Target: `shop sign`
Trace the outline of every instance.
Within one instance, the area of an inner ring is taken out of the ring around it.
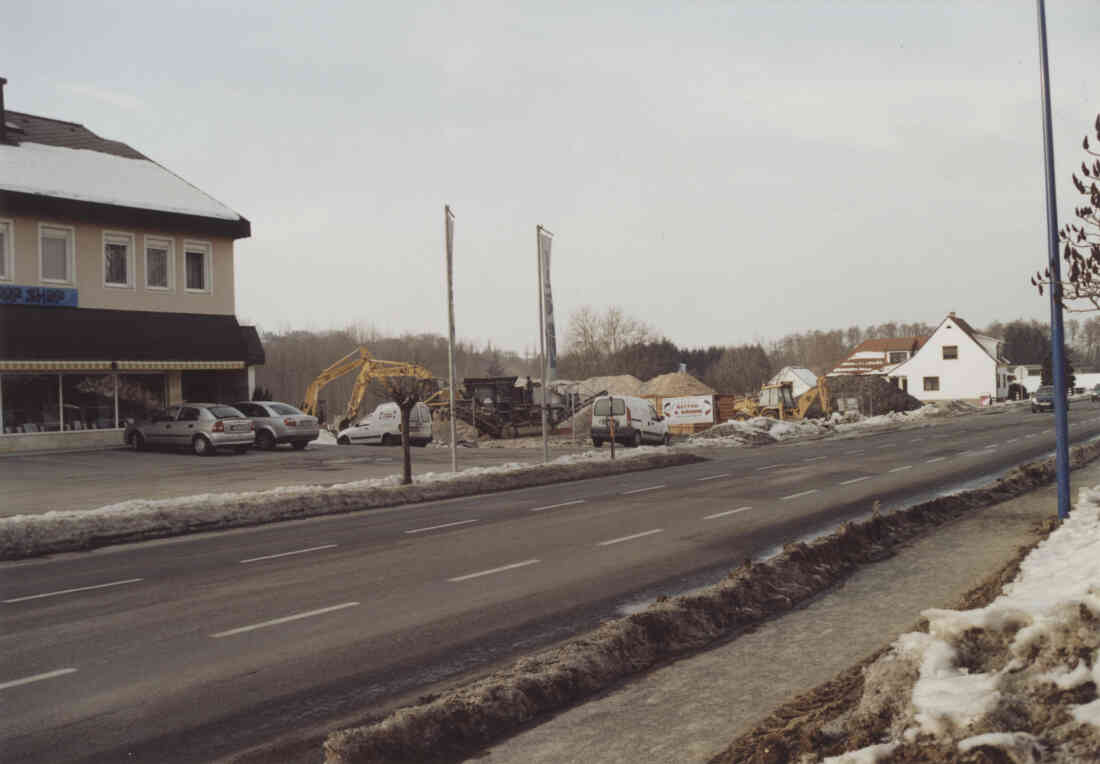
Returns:
[[[0,304],[11,304],[32,305],[54,307],[78,307],[78,290],[73,288],[39,287],[12,285],[0,285]]]
[[[714,423],[714,417],[712,396],[689,396],[687,397],[664,398],[662,402],[662,413],[670,425],[705,423]]]

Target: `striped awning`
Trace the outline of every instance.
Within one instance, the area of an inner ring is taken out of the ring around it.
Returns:
[[[98,360],[81,361],[65,360],[0,360],[0,372],[9,371],[34,372],[91,371],[151,371],[218,370],[240,370],[245,368],[244,361],[154,361],[120,361]]]

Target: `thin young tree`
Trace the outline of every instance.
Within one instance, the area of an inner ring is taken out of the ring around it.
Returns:
[[[397,404],[400,412],[401,424],[401,439],[403,459],[402,485],[408,485],[412,483],[411,451],[409,437],[409,428],[411,412],[417,404],[436,392],[437,384],[435,380],[428,380],[412,376],[389,376],[376,381],[374,384],[382,397]]]

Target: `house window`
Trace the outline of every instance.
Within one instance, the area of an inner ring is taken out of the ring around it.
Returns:
[[[209,244],[193,242],[184,242],[185,258],[185,287],[187,291],[208,293],[212,291],[210,259],[211,249]]]
[[[174,248],[172,239],[145,237],[145,270],[146,288],[153,290],[170,290],[174,288]]]
[[[11,220],[0,220],[0,281],[9,281],[13,279],[13,250],[14,248],[12,239],[13,223]]]
[[[897,364],[903,362],[909,358],[909,351],[890,351],[888,354],[888,364]]]
[[[72,227],[45,225],[40,225],[40,243],[39,247],[40,261],[40,280],[44,282],[74,283],[74,249],[75,233]]]
[[[109,232],[105,232],[103,236],[104,268],[104,285],[114,287],[133,287],[133,236],[129,234]]]
[[[923,390],[926,392],[940,391],[940,377],[923,377]]]
[[[958,358],[958,346],[942,346],[942,355],[944,360],[953,360]]]

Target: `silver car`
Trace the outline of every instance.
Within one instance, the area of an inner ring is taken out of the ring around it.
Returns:
[[[197,455],[206,456],[212,455],[219,449],[232,449],[241,454],[251,448],[254,438],[253,423],[236,408],[223,404],[186,402],[153,413],[147,421],[136,423],[128,423],[124,435],[126,443],[136,450],[143,450],[148,447],[189,448]]]
[[[293,406],[285,403],[269,401],[243,401],[231,404],[252,420],[255,432],[255,444],[258,449],[271,450],[281,443],[290,443],[294,449],[300,450],[319,437],[319,422],[317,418],[306,414]]]

